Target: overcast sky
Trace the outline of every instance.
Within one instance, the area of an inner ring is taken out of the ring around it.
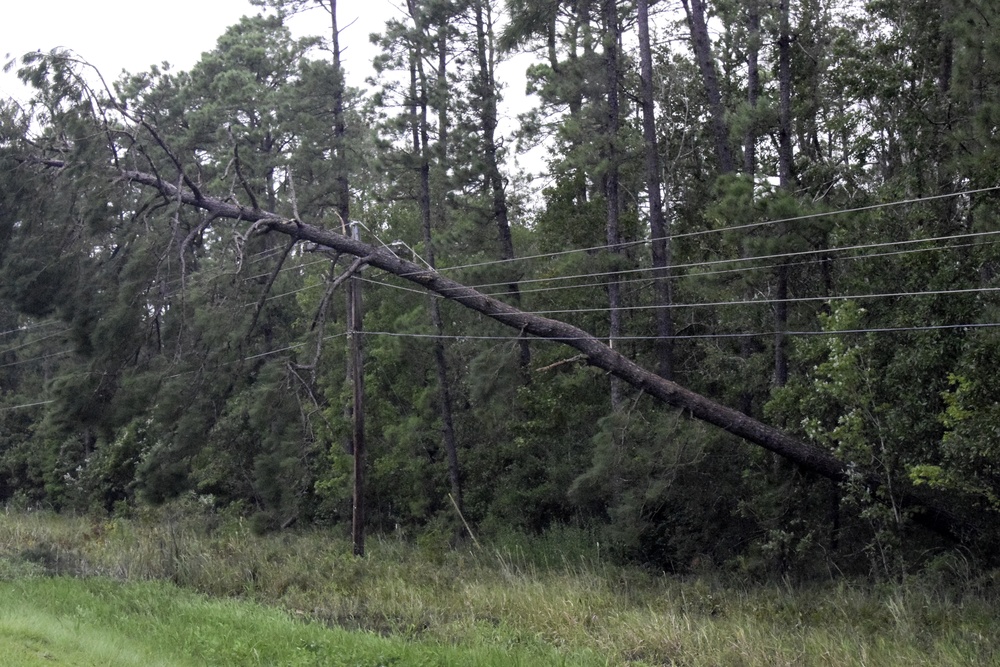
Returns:
[[[261,10],[245,0],[172,0],[167,3],[146,3],[132,0],[7,0],[0,26],[0,56],[3,62],[33,50],[48,51],[56,47],[67,47],[98,68],[109,83],[118,78],[122,71],[139,72],[167,60],[175,69],[188,70],[197,62],[203,52],[213,49],[219,36],[243,15],[255,15]],[[365,79],[371,72],[370,62],[378,50],[368,41],[371,32],[383,32],[385,21],[402,13],[396,8],[402,0],[339,0],[338,11],[344,65],[349,85],[365,89]],[[505,109],[501,109],[501,131],[509,136],[517,124],[516,114],[530,105],[524,94],[525,81],[524,72],[530,57],[520,56],[498,69],[498,78],[506,80]],[[329,35],[329,15],[319,8],[291,20],[290,26],[296,36]],[[24,99],[27,93],[13,72],[0,74],[0,97]],[[537,169],[540,158],[521,156]]]
[[[0,55],[16,56],[39,49],[47,51],[55,47],[69,48],[96,66],[109,81],[116,79],[123,69],[133,72],[147,70],[150,65],[168,61],[177,69],[190,69],[204,52],[214,48],[217,38],[242,16],[260,12],[246,0],[172,0],[168,3],[148,3],[131,0],[20,0],[7,3],[0,27]],[[352,85],[362,86],[375,48],[368,43],[368,34],[382,31],[386,20],[397,13],[390,0],[339,1],[338,17],[342,30],[341,40],[346,68]],[[295,19],[292,25],[295,33],[329,35],[329,16],[321,10],[312,10],[305,16]],[[19,97],[24,94],[12,73],[0,78],[0,95]]]

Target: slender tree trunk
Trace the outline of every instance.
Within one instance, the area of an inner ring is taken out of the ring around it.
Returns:
[[[668,226],[664,213],[661,192],[659,147],[656,128],[652,78],[653,74],[648,13],[648,0],[637,0],[640,59],[640,99],[642,110],[643,135],[645,142],[645,166],[649,208],[652,262],[655,294],[657,338],[657,371],[664,378],[673,379],[673,347],[672,288],[669,273],[671,262],[671,245]]]
[[[789,21],[789,0],[779,0],[780,30],[778,42],[779,114],[779,186],[788,192],[792,190],[793,168],[791,113],[791,41]],[[788,372],[786,331],[788,326],[788,292],[789,268],[783,261],[776,270],[775,338],[774,343],[774,384],[779,387],[787,384]]]
[[[758,136],[756,117],[760,88],[759,57],[761,34],[759,4],[760,0],[746,0],[748,40],[747,55],[748,70],[747,77],[747,100],[751,115],[751,121],[747,126],[744,142],[744,172],[753,180],[756,174],[756,147]]]
[[[410,11],[417,27],[416,46],[411,68],[411,91],[415,106],[414,150],[419,157],[420,189],[419,198],[425,259],[432,268],[436,266],[432,226],[431,150],[429,142],[429,84],[423,64],[423,52],[420,41],[425,30],[413,0],[410,0]],[[442,421],[442,439],[448,463],[449,479],[452,495],[459,512],[464,512],[463,497],[452,409],[452,401],[445,347],[441,336],[444,330],[440,310],[440,300],[431,297],[430,306],[432,324],[439,337],[434,342],[434,356],[439,388],[439,408]],[[438,96],[439,112],[438,119],[439,143],[437,153],[442,164],[441,175],[444,179],[444,162],[447,155],[447,134],[448,130],[446,69],[447,57],[446,33],[443,27],[438,36]],[[443,197],[439,197],[437,208],[439,223],[443,223],[445,211]]]
[[[616,255],[620,253],[621,234],[620,229],[620,185],[618,135],[620,122],[618,43],[620,36],[617,8],[615,0],[603,0],[604,36],[604,53],[607,82],[607,108],[606,131],[608,170],[604,177],[604,186],[607,208],[606,241],[610,252]],[[611,347],[616,348],[616,341],[622,334],[621,276],[616,273],[610,277],[608,289],[610,318],[609,337]],[[611,402],[613,409],[618,409],[622,402],[621,384],[616,377],[611,379]]]
[[[780,187],[787,190],[791,188],[793,176],[793,160],[791,114],[791,40],[789,20],[789,4],[791,0],[779,0],[780,22],[780,32],[778,40],[779,118],[778,136],[779,142],[779,177]]]
[[[747,78],[747,99],[752,121],[748,124],[744,140],[744,171],[753,186],[756,181],[756,147],[758,136],[756,117],[760,89],[759,52],[761,42],[759,0],[746,0],[748,41],[747,54],[748,73]],[[740,410],[749,415],[753,410],[753,391],[746,385],[740,396]],[[748,363],[753,353],[754,341],[749,337],[741,337],[740,342],[740,355],[744,363]],[[749,301],[752,297],[752,287],[747,283],[744,293],[744,299]],[[744,244],[741,248],[741,256],[745,258],[749,255]]]
[[[703,83],[710,109],[717,158],[720,173],[733,173],[734,165],[729,140],[729,128],[725,118],[725,111],[722,101],[719,83],[708,32],[703,0],[682,0],[690,29],[695,57],[702,75]]]
[[[590,62],[593,51],[590,24],[590,0],[575,0],[572,4],[572,12],[567,29],[568,59],[571,73],[564,78],[576,83],[571,83],[567,99],[569,114],[575,125],[579,122],[584,106],[584,88],[580,81],[580,74],[578,45],[582,46],[584,60]],[[588,179],[585,168],[579,167],[576,170],[578,189],[576,196],[578,205],[586,203],[590,197],[587,186]],[[560,77],[565,75],[558,70],[554,70]]]
[[[512,238],[505,187],[499,165],[496,135],[498,120],[498,92],[495,77],[495,51],[493,45],[493,23],[489,0],[475,0],[474,5],[476,28],[476,43],[478,66],[478,95],[480,102],[480,119],[485,163],[484,190],[492,199],[492,215],[497,227],[501,258],[505,260],[512,260],[516,257]],[[531,357],[530,346],[526,338],[519,342],[521,368],[526,368],[530,365]],[[511,282],[506,286],[512,302],[517,306],[521,307],[521,294],[518,282]]]
[[[338,212],[345,222],[350,220],[350,193],[347,160],[345,149],[346,123],[344,113],[344,92],[345,78],[341,60],[337,14],[337,0],[330,0],[329,10],[331,17],[331,33],[334,71],[337,77],[337,84],[334,89],[333,109],[334,113],[334,154],[338,162],[335,180],[335,188]]]

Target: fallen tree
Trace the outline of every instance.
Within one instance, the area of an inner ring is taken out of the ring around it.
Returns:
[[[385,271],[463,305],[523,334],[560,342],[579,351],[589,364],[602,369],[642,391],[699,419],[785,458],[806,470],[838,483],[850,482],[865,484],[874,499],[881,482],[878,478],[862,473],[817,445],[800,439],[666,379],[642,367],[585,331],[564,322],[528,313],[446,277],[434,270],[400,258],[389,249],[367,244],[335,231],[254,207],[245,206],[205,194],[197,187],[171,184],[154,174],[132,170],[115,170],[110,177],[157,190],[167,200],[204,210],[211,218],[242,221],[251,226],[247,233],[280,233],[295,242],[307,242],[358,258],[350,272],[364,264]],[[968,518],[954,513],[943,496],[922,488],[894,491],[893,503],[909,512],[915,522],[951,540],[963,542],[976,533],[976,528]],[[51,160],[25,160],[51,168],[66,168],[67,162]]]

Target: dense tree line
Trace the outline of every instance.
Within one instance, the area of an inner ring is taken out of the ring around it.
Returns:
[[[586,527],[625,557],[681,571],[696,562],[767,571],[900,573],[959,547],[989,563],[998,493],[997,233],[1000,106],[1000,10],[984,0],[824,0],[651,2],[410,0],[379,37],[370,95],[345,87],[335,0],[260,0],[261,14],[233,25],[189,73],[159,67],[106,83],[71,53],[28,54],[17,66],[35,94],[26,108],[6,101],[0,116],[0,498],[64,509],[113,511],[193,493],[209,504],[253,513],[262,530],[303,522],[349,526],[352,502],[353,339],[363,351],[367,523],[371,528],[455,532],[467,521],[478,531],[541,530],[562,522]],[[661,395],[585,345],[525,324],[520,331],[454,301],[463,286],[606,341],[609,349],[733,414],[713,424],[765,422],[803,456],[787,458],[737,441],[751,427],[715,428],[690,404],[662,405]],[[517,51],[537,55],[528,77],[536,108],[522,116],[515,141],[501,138],[499,63]],[[309,9],[330,14],[330,34],[295,40],[285,25],[288,14]],[[548,147],[539,191],[509,166],[518,150]],[[947,538],[925,530],[927,506],[948,509]],[[345,297],[348,279],[361,286],[363,321]]]

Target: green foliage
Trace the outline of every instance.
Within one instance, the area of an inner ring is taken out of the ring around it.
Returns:
[[[338,215],[349,207],[366,241],[418,263],[430,258],[457,281],[603,337],[610,329],[609,284],[620,279],[623,338],[615,348],[649,368],[657,362],[657,316],[669,307],[674,329],[674,380],[715,400],[768,420],[849,465],[850,479],[836,486],[737,443],[625,389],[621,406],[609,405],[609,379],[551,342],[531,341],[452,303],[440,302],[441,323],[432,322],[428,299],[369,267],[363,274],[369,526],[423,537],[427,551],[437,553],[466,527],[487,535],[582,526],[613,555],[679,571],[719,565],[753,575],[824,576],[832,570],[897,576],[936,556],[939,544],[916,532],[900,499],[911,489],[940,495],[957,514],[993,517],[1000,504],[996,335],[998,256],[993,244],[1000,214],[992,189],[997,180],[998,10],[988,3],[874,0],[863,11],[811,0],[792,7],[791,117],[781,115],[776,64],[782,29],[778,8],[759,4],[759,31],[742,1],[713,2],[712,47],[731,147],[752,147],[734,174],[718,174],[703,71],[685,49],[659,48],[653,73],[666,219],[671,233],[668,304],[652,277],[635,55],[621,39],[621,128],[609,132],[605,21],[591,3],[509,3],[502,18],[481,2],[420,3],[385,27],[370,97],[345,89],[344,73],[324,55],[322,40],[293,38],[284,19],[314,2],[258,2],[269,10],[230,27],[188,73],[163,66],[121,77],[107,91],[89,84],[89,68],[67,52],[28,54],[19,65],[35,94],[24,107],[0,102],[0,498],[77,511],[135,511],[195,495],[216,509],[245,515],[263,533],[298,522],[345,528],[351,511],[350,402],[343,294],[328,286],[349,264],[316,248],[282,242],[243,220],[223,221],[120,178],[120,169],[147,171],[168,184],[343,231]],[[500,44],[540,54],[527,79],[538,105],[509,138],[495,132],[493,106],[503,90],[489,81],[499,57],[491,25],[507,25]],[[547,151],[540,194],[503,162],[538,141]],[[465,502],[460,518],[448,496],[455,491],[445,441],[445,388]],[[608,238],[607,180],[614,175],[621,187],[620,248],[602,249]],[[777,188],[777,136],[787,131],[793,146],[792,174]],[[655,43],[687,43],[688,25],[666,22]],[[751,92],[745,64],[755,49],[761,64],[759,88]],[[789,348],[788,382],[774,382],[782,343]],[[995,553],[989,528],[970,543],[974,552]],[[515,256],[504,243],[501,213],[513,232]],[[635,9],[619,4],[624,26]]]
[[[1000,422],[997,393],[992,380],[987,380],[983,373],[997,361],[993,334],[982,334],[972,337],[959,366],[963,375],[950,374],[948,378],[949,388],[942,393],[944,405],[938,416],[944,429],[939,457],[911,466],[910,473],[915,483],[928,485],[933,488],[956,491],[975,499],[974,504],[993,511],[1000,509],[1000,483],[995,464],[1000,448],[997,426]]]
[[[593,460],[589,468],[574,480],[569,492],[570,498],[584,517],[594,522],[601,540],[610,551],[626,558],[676,571],[720,565],[739,552],[739,544],[745,542],[754,527],[739,516],[735,497],[720,497],[717,488],[739,485],[738,474],[742,457],[732,450],[732,443],[711,433],[704,425],[685,419],[682,415],[636,399],[631,409],[602,418],[593,439]]]

